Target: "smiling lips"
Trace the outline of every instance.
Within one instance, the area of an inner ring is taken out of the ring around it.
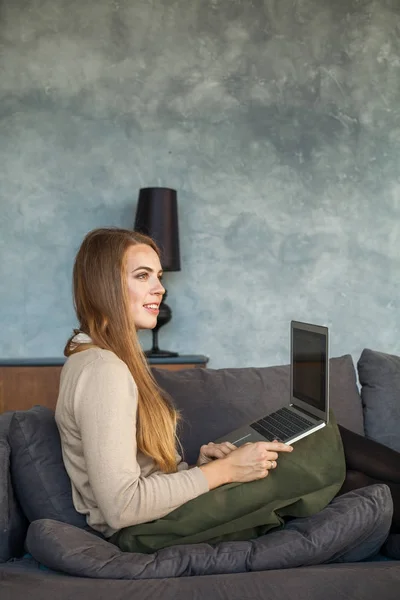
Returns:
[[[157,315],[159,312],[159,305],[156,303],[152,303],[148,304],[145,304],[144,307],[147,310],[152,314],[153,314]]]

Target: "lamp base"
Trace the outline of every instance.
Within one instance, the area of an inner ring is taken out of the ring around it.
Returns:
[[[158,332],[160,328],[171,320],[172,314],[170,307],[164,301],[167,296],[167,291],[165,291],[164,296],[161,302],[159,309],[159,313],[156,325],[152,331],[152,348],[144,352],[145,356],[148,358],[168,358],[177,357],[180,355],[176,352],[166,351],[159,348],[158,343]]]
[[[145,356],[148,358],[166,358],[177,357],[180,355],[176,352],[174,352],[157,349],[152,349],[145,351]]]

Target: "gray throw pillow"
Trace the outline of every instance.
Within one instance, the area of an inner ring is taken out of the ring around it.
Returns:
[[[196,462],[200,446],[228,433],[238,427],[285,405],[289,400],[290,372],[289,365],[257,368],[197,369],[189,369],[177,372],[153,369],[156,381],[170,396],[181,413],[183,418],[180,424],[178,434],[185,452],[185,459],[190,465]],[[330,400],[337,422],[358,433],[364,434],[364,427],[361,401],[356,382],[356,375],[351,355],[330,359]]]
[[[6,441],[0,439],[0,563],[5,562],[12,558],[21,556],[24,552],[24,542],[28,526],[28,522],[22,513],[15,499],[11,483],[9,470],[10,464],[10,447]]]
[[[400,357],[368,349],[364,349],[358,362],[358,371],[361,387],[361,395],[364,408],[365,432],[367,436],[395,450],[400,452]]]
[[[89,528],[84,515],[80,514],[75,510],[72,499],[71,483],[63,463],[60,438],[53,411],[40,405],[26,411],[16,411],[13,415],[10,425],[9,434],[9,441],[11,449],[11,474],[13,486],[18,500],[26,516],[30,522],[43,518],[54,519],[82,528]]]
[[[393,506],[389,488],[382,483],[353,491],[334,499],[325,509],[310,517],[290,521],[283,530],[271,532],[254,540],[235,542],[222,542],[213,546],[206,543],[168,547],[153,554],[125,553],[106,540],[97,538],[86,531],[53,520],[39,520],[30,525],[27,537],[27,548],[33,557],[48,568],[75,576],[106,579],[148,579],[280,569],[334,562],[355,562],[371,557],[377,553],[387,536],[391,522]]]
[[[0,563],[5,562],[12,558],[21,556],[24,552],[24,543],[29,523],[25,517],[16,499],[11,482],[10,469],[10,448],[8,440],[8,431],[13,412],[9,411],[0,415]]]

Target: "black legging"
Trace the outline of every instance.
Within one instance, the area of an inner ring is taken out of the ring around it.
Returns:
[[[385,483],[390,489],[393,499],[394,511],[391,531],[400,533],[400,453],[375,441],[355,433],[339,425],[339,429],[343,444],[346,463],[346,478],[338,495],[376,483]]]

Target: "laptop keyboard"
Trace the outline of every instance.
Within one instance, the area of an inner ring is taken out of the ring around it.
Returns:
[[[267,440],[272,441],[275,439],[280,440],[284,440],[301,433],[314,426],[315,424],[307,419],[296,414],[287,408],[285,407],[250,425],[253,429],[264,436]]]

